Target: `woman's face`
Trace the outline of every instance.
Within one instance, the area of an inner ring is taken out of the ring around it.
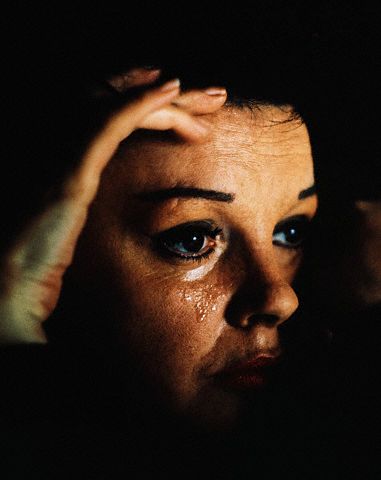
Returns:
[[[289,109],[268,106],[255,110],[226,107],[206,117],[212,123],[212,134],[204,144],[187,144],[171,137],[143,135],[122,145],[104,175],[75,259],[74,272],[81,271],[80,281],[97,284],[90,301],[94,310],[98,304],[107,314],[102,327],[118,346],[125,349],[170,408],[211,425],[230,425],[236,421],[244,407],[246,395],[262,385],[267,364],[281,353],[277,328],[297,309],[298,301],[291,285],[301,260],[300,245],[307,222],[315,213],[317,200],[310,187],[314,185],[313,167],[307,129],[297,120],[289,121]]]

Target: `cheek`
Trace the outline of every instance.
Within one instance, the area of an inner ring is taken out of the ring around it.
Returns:
[[[162,347],[166,344],[173,353],[180,351],[179,355],[184,353],[193,356],[202,356],[204,351],[209,349],[219,335],[219,331],[222,325],[225,294],[215,285],[193,285],[189,286],[180,281],[168,279],[164,280],[152,280],[125,284],[126,300],[126,306],[130,316],[125,328],[132,329],[139,335],[152,338],[156,337]]]
[[[120,324],[120,341],[125,342],[126,348],[133,349],[136,357],[147,373],[157,380],[168,394],[175,397],[176,402],[189,400],[197,391],[202,358],[213,349],[224,326],[224,314],[227,296],[223,286],[219,286],[215,281],[191,281],[171,276],[166,277],[159,271],[146,276],[140,275],[137,269],[131,270],[124,266],[123,284],[119,290],[125,294],[118,316],[122,317]]]

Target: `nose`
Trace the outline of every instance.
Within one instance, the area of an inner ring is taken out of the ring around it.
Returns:
[[[268,325],[278,326],[288,319],[297,309],[299,304],[297,296],[291,286],[285,282],[277,282],[265,287],[261,303],[254,307],[252,312],[243,314],[239,320],[240,328],[247,328],[260,323]]]
[[[226,311],[226,318],[229,323],[237,328],[248,329],[259,324],[276,327],[288,319],[296,310],[299,304],[298,298],[291,285],[286,281],[276,272],[263,272],[255,275],[251,275],[239,289],[233,297]]]

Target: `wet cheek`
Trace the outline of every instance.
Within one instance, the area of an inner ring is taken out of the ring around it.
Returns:
[[[214,335],[218,336],[223,325],[223,315],[225,299],[227,295],[224,289],[214,284],[203,284],[201,285],[183,286],[176,291],[176,295],[180,302],[187,310],[191,310],[191,315],[193,318],[193,324],[199,328],[208,327],[211,322],[214,326],[219,321],[218,329]]]
[[[134,284],[133,292],[130,284],[128,304],[129,317],[126,321],[126,327],[130,332],[129,338],[134,337],[133,342],[136,350],[143,355],[147,369],[157,376],[161,377],[169,393],[175,397],[177,401],[185,402],[190,399],[196,394],[199,387],[198,383],[198,375],[201,359],[213,349],[224,326],[224,315],[227,299],[227,293],[223,285],[219,286],[215,281],[184,281],[181,276],[173,278],[161,276],[155,279],[151,277],[144,282]],[[149,355],[145,354],[149,349]]]
[[[218,260],[222,252],[218,252],[217,261],[208,263],[197,267],[183,274],[179,280],[178,286],[176,290],[176,295],[184,307],[192,310],[195,325],[205,324],[206,329],[211,324],[215,326],[215,337],[219,336],[224,324],[224,312],[231,287],[230,275],[226,275],[222,270],[221,264]]]
[[[187,285],[180,281],[171,286],[171,282],[165,286],[160,281],[160,287],[152,289],[159,293],[156,297],[150,296],[150,305],[154,304],[149,314],[151,327],[159,331],[163,342],[170,346],[171,352],[179,358],[181,362],[185,362],[185,358],[190,359],[195,362],[211,349],[219,336],[224,324],[224,314],[226,299],[225,291],[214,284],[201,284]]]

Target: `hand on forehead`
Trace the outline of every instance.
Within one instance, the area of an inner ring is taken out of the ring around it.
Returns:
[[[160,80],[161,70],[157,68],[136,67],[127,72],[118,74],[110,77],[104,82],[102,86],[98,86],[94,91],[95,96],[100,97],[110,95],[114,93],[122,95],[132,90],[140,87],[152,85]],[[195,115],[202,115],[210,112],[225,102],[227,95],[226,89],[222,87],[214,86],[203,89],[194,89],[185,91],[181,91],[178,97],[172,101],[172,105],[180,108]]]

